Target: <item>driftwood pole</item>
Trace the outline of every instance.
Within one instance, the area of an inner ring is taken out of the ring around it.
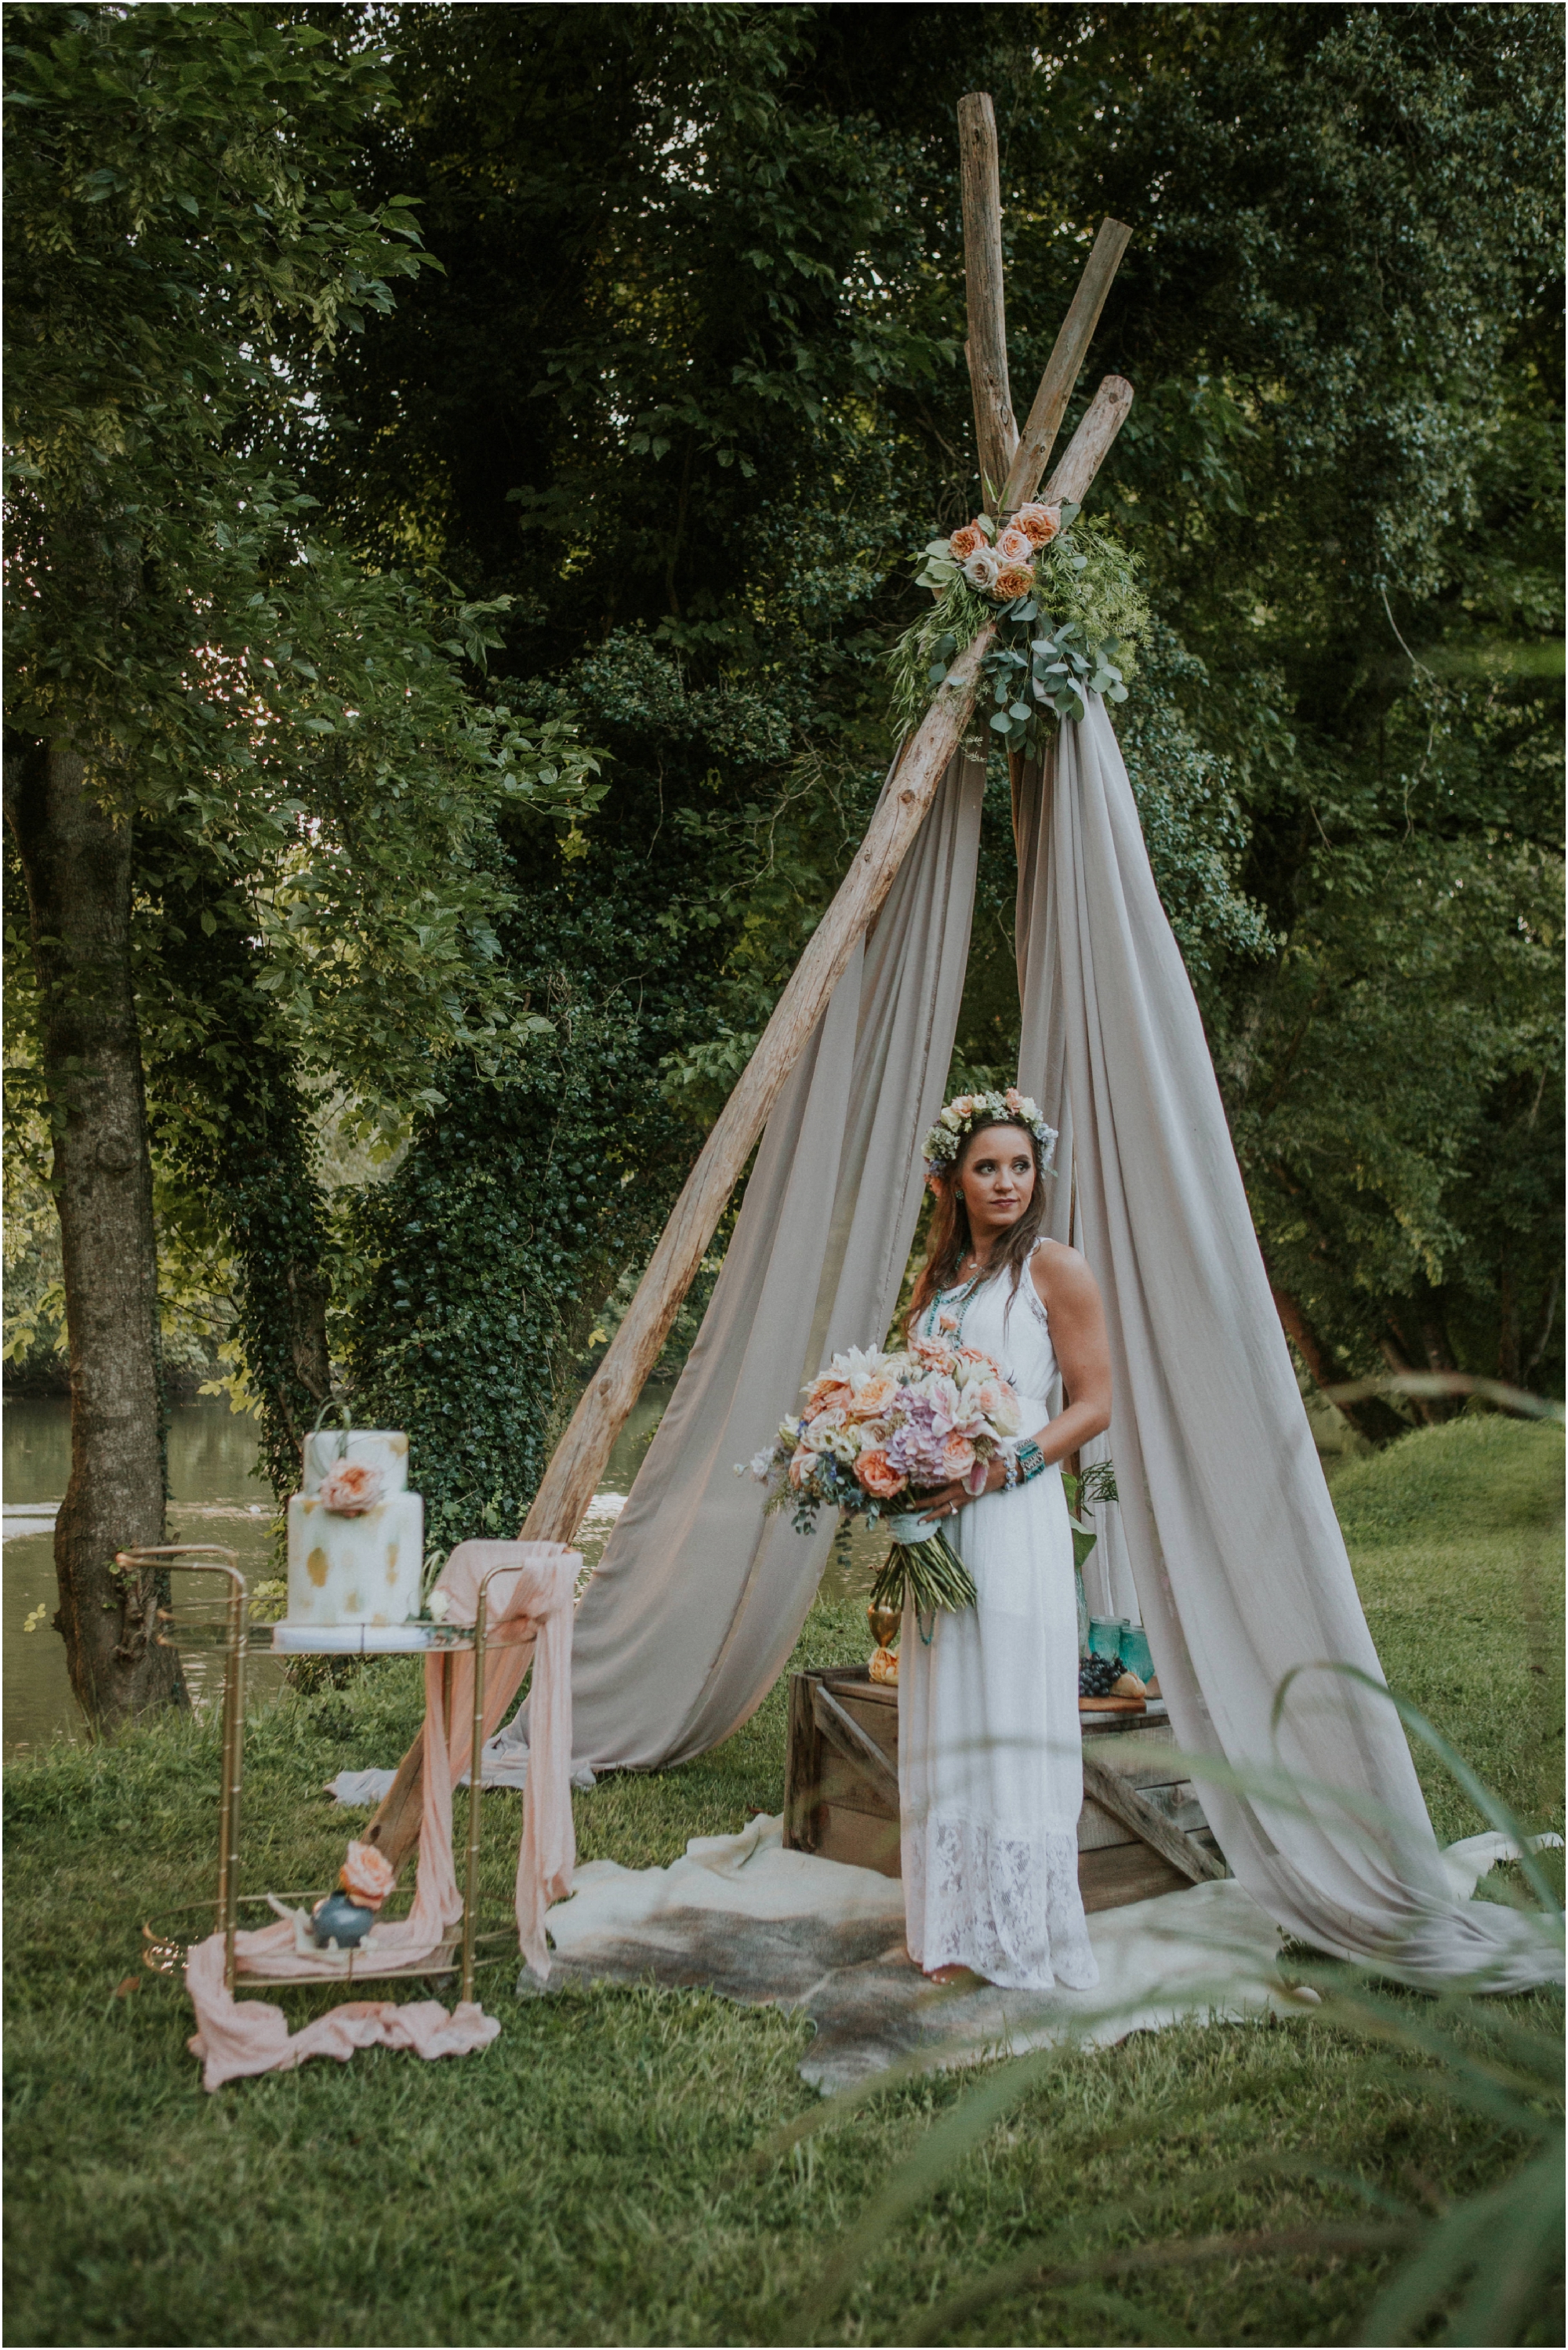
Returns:
[[[958,109],[968,331],[965,351],[971,377],[983,504],[993,514],[1001,511],[1002,494],[1019,440],[1011,400],[1006,348],[998,146],[993,107],[990,95],[971,92],[960,99]]]
[[[1002,504],[1008,512],[1029,501],[1040,481],[1115,275],[1132,232],[1127,225],[1107,217],[1102,224],[1073,302],[1060,329],[1009,468]]]
[[[972,716],[981,663],[994,634],[989,624],[953,665],[915,736],[906,744],[860,849],[789,981],[757,1045],[695,1163],[609,1349],[556,1449],[521,1532],[524,1540],[572,1542],[612,1449],[659,1354],[733,1188],[857,942],[876,917]],[[1059,381],[1075,354],[1049,432],[1054,437],[1128,231],[1108,221],[1103,227],[1046,370]],[[1047,495],[1082,502],[1132,402],[1131,386],[1114,376],[1104,380],[1047,486]],[[397,1867],[419,1840],[423,1732],[402,1759],[395,1782],[364,1834]],[[1011,458],[1009,506],[1033,494],[1051,439],[1026,434]],[[997,220],[995,302],[985,313],[1005,380],[993,115],[989,99],[979,101],[990,133],[990,203]],[[1118,236],[1108,269],[1103,260],[1110,229]],[[1044,382],[1030,420],[1043,411]]]

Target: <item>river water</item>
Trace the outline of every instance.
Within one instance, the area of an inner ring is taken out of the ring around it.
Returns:
[[[62,1642],[49,1622],[57,1605],[51,1528],[69,1473],[69,1401],[51,1399],[9,1400],[4,1416],[4,1739],[6,1756],[21,1755],[56,1738],[78,1739],[84,1727],[67,1679]],[[216,1398],[176,1405],[170,1428],[167,1541],[223,1545],[236,1551],[241,1571],[254,1583],[271,1572],[274,1508],[270,1487],[253,1474],[257,1451],[255,1422]],[[203,1705],[222,1689],[221,1578],[192,1574],[174,1577],[175,1633],[192,1700]],[[645,1392],[616,1447],[577,1543],[589,1565],[600,1555],[670,1393],[660,1387]],[[253,1704],[280,1686],[281,1668],[258,1642],[248,1663],[247,1691]]]

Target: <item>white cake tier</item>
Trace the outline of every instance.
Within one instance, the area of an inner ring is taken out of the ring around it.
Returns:
[[[317,1627],[337,1625],[395,1626],[420,1613],[423,1559],[423,1519],[421,1497],[400,1491],[362,1514],[351,1517],[329,1512],[315,1495],[293,1495],[286,1507],[288,1623]]]
[[[402,1492],[407,1488],[409,1438],[401,1431],[355,1430],[344,1432],[325,1428],[306,1437],[303,1450],[302,1492],[308,1497],[318,1492],[323,1479],[339,1458],[378,1472],[381,1480],[381,1498]]]

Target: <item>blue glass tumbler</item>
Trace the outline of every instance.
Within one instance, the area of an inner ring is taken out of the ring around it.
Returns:
[[[1147,1634],[1142,1626],[1129,1622],[1124,1627],[1120,1651],[1126,1668],[1147,1683],[1154,1675],[1154,1663]]]
[[[1124,1617],[1106,1618],[1091,1617],[1089,1624],[1089,1654],[1108,1659],[1123,1654],[1122,1641],[1130,1627],[1129,1619]]]

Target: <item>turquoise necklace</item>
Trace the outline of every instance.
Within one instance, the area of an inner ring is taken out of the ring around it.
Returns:
[[[935,1339],[939,1336],[935,1325],[937,1315],[948,1300],[959,1298],[958,1325],[950,1341],[955,1347],[962,1343],[964,1317],[983,1276],[983,1269],[975,1274],[968,1282],[935,1294],[925,1313],[923,1333],[926,1337]]]

